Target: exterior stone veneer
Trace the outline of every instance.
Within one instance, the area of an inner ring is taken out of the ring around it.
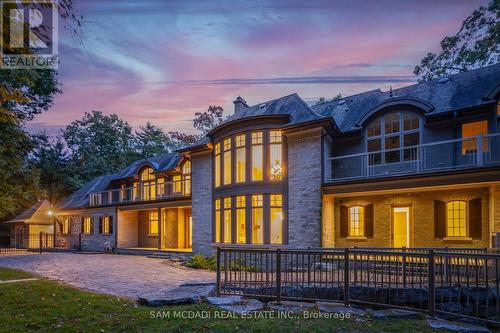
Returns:
[[[114,208],[108,208],[110,209],[89,210],[70,213],[63,215],[58,215],[57,218],[61,224],[64,219],[68,217],[71,219],[70,226],[70,234],[66,235],[61,234],[61,230],[60,227],[56,228],[56,242],[64,241],[67,244],[68,248],[74,249],[78,248],[79,236],[81,232],[81,219],[85,216],[93,216],[93,233],[90,235],[81,234],[82,251],[103,251],[105,242],[109,242],[113,248],[116,246],[115,237],[117,221]],[[105,215],[112,216],[113,220],[113,234],[99,234],[99,218]]]
[[[192,232],[192,242],[193,254],[200,253],[206,255],[214,255],[215,249],[211,246],[212,242],[212,158],[210,153],[197,154],[192,156]]]
[[[336,198],[334,219],[335,247],[350,247],[354,246],[365,247],[392,247],[391,234],[392,225],[391,206],[407,205],[412,207],[410,221],[412,221],[410,229],[410,247],[489,247],[489,191],[487,187],[479,189],[463,189],[436,191],[428,191],[408,193],[364,196],[347,198]],[[462,241],[452,241],[434,237],[434,200],[446,201],[459,200],[470,200],[481,197],[482,239],[477,239]],[[361,240],[349,240],[344,237],[340,237],[340,205],[350,206],[356,205],[374,204],[374,237]]]
[[[296,134],[287,135],[288,149],[288,242],[290,247],[321,247],[321,204],[322,200],[321,195],[322,171],[321,165],[322,161],[322,129],[314,129],[307,131],[302,131]]]

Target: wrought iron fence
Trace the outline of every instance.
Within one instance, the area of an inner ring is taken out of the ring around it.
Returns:
[[[449,248],[445,251],[424,248],[399,250],[365,249],[269,249],[217,248],[217,294],[241,295],[269,299],[310,300],[342,301],[347,304],[354,303],[401,308],[408,308],[449,317],[469,317],[500,325],[500,303],[499,276],[500,254],[486,254],[484,249],[471,249]]]

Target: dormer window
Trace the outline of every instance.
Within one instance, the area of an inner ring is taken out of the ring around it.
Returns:
[[[418,160],[418,151],[417,147],[420,143],[420,120],[417,114],[410,112],[393,112],[375,119],[367,126],[366,132],[367,140],[368,164],[373,165],[395,163]]]

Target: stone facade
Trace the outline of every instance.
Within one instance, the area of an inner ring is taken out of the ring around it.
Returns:
[[[391,247],[392,211],[393,206],[410,206],[410,247],[489,247],[489,193],[488,188],[479,188],[477,189],[459,189],[439,191],[429,191],[397,194],[371,195],[356,197],[336,198],[334,219],[335,247],[350,247],[354,246],[365,247]],[[478,239],[454,241],[435,237],[434,200],[446,201],[461,200],[469,201],[476,198],[481,198],[482,238]],[[373,204],[374,210],[374,237],[365,239],[350,239],[340,236],[340,209],[342,205],[348,206]]]
[[[294,247],[321,247],[321,211],[322,155],[322,129],[315,129],[315,130],[300,132],[299,134],[287,136],[288,148],[288,224],[289,246]]]
[[[93,216],[93,233],[89,235],[83,234],[81,236],[81,248],[85,251],[104,251],[105,243],[109,243],[112,248],[116,246],[115,238],[116,226],[117,222],[116,221],[115,211],[114,207],[109,209],[103,209],[92,211],[78,212],[57,216],[58,220],[61,222],[66,218],[70,218],[70,234],[61,234],[61,228],[56,228],[56,241],[59,242],[59,246],[61,246],[72,249],[78,248],[79,244],[79,235],[81,232],[81,221],[84,216]],[[113,220],[113,234],[99,234],[99,218],[106,215],[111,216]]]
[[[192,162],[192,232],[193,254],[200,253],[206,255],[210,255],[214,253],[214,248],[211,246],[212,242],[212,163],[211,152],[198,155],[192,155]]]

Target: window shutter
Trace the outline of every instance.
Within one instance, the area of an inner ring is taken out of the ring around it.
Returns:
[[[370,238],[374,236],[374,223],[373,208],[373,204],[371,204],[364,207],[364,217],[365,215],[364,222],[365,236]]]
[[[435,233],[435,238],[442,238],[446,236],[446,224],[445,203],[443,202],[435,199],[434,204],[434,211]]]
[[[81,219],[80,228],[81,226],[80,233],[83,234],[84,232],[84,218],[82,215]]]
[[[94,232],[94,217],[91,217],[90,220],[90,234],[93,234]]]
[[[109,216],[109,234],[113,234],[113,216]]]
[[[477,198],[469,201],[469,237],[476,239],[482,239],[482,232],[481,228],[482,224],[481,209],[481,198]]]
[[[102,234],[103,232],[103,219],[101,215],[99,218],[99,234]]]
[[[347,237],[348,235],[348,207],[344,206],[341,206],[340,209],[340,236],[343,237]]]

